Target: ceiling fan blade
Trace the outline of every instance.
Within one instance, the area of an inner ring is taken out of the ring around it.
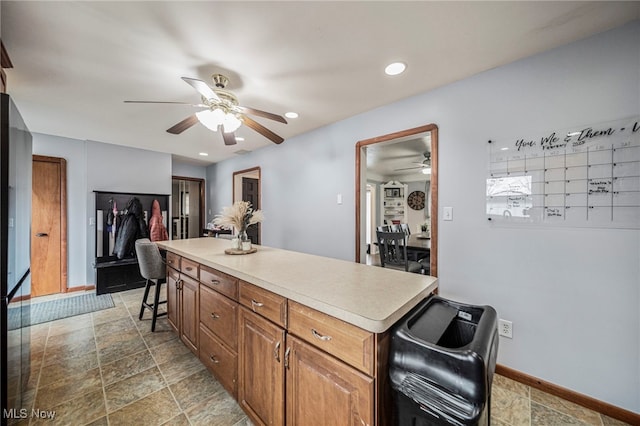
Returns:
[[[234,145],[237,143],[235,135],[233,132],[225,133],[227,132],[222,132],[223,137],[225,145]]]
[[[393,171],[397,171],[412,170],[420,169],[423,167],[409,167],[411,168],[406,168],[396,169]]]
[[[284,139],[273,132],[247,116],[242,116],[242,120],[247,126],[269,139],[274,143],[278,144],[283,143]]]
[[[179,134],[183,132],[198,123],[199,121],[196,115],[193,114],[175,125],[168,129],[167,128],[167,132],[173,134]]]
[[[279,115],[260,110],[248,107],[239,106],[237,107],[243,114],[249,114],[266,118],[286,124],[288,124],[285,118]]]
[[[188,105],[193,107],[208,108],[208,106],[204,104],[196,104],[184,102],[159,101],[145,101],[129,100],[125,100],[124,103],[150,104],[165,104],[184,105]]]
[[[182,77],[182,79],[193,87],[203,96],[208,100],[213,99],[217,101],[221,101],[220,100],[219,96],[215,93],[211,87],[204,82],[204,81],[187,77]]]
[[[194,104],[184,102],[180,102],[162,101],[145,101],[129,100],[125,100],[124,103],[133,103],[154,104],[179,104],[188,105],[192,105]]]

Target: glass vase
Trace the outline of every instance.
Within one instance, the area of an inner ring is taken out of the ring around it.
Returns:
[[[247,251],[251,249],[251,241],[248,236],[246,230],[242,230],[239,234],[240,245],[240,249],[244,251]]]

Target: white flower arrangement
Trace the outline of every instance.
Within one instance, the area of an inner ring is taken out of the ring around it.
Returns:
[[[247,230],[248,226],[258,223],[264,220],[264,213],[260,210],[254,210],[250,202],[244,201],[237,201],[231,206],[223,207],[222,212],[214,217],[213,223],[218,226],[226,228],[234,228],[240,235]]]

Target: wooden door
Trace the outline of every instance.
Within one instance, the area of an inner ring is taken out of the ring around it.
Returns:
[[[198,354],[199,317],[199,283],[186,275],[181,274],[180,295],[180,335],[183,342],[196,354]]]
[[[31,293],[32,297],[58,293],[67,291],[66,224],[66,161],[61,158],[38,156],[33,156],[32,187],[32,211],[31,268],[32,278]]]
[[[250,178],[242,177],[242,200],[250,202],[255,210],[260,208],[259,202],[260,198],[259,189],[259,180],[254,178]],[[253,244],[260,244],[259,235],[259,229],[260,223],[249,227],[247,231],[247,234]]]
[[[167,268],[167,316],[170,324],[179,334],[179,315],[178,311],[179,303],[178,305],[179,296],[178,289],[180,276],[178,272],[172,268]]]
[[[287,361],[286,382],[287,425],[321,426],[325,425],[340,426],[369,425],[373,424],[373,414],[374,388],[373,379],[347,365],[292,336],[287,335],[287,346],[289,354]]]
[[[283,358],[285,333],[283,329],[245,308],[241,308],[239,315],[239,377],[238,400],[243,409],[248,413],[252,422],[257,425],[284,425],[284,367]]]

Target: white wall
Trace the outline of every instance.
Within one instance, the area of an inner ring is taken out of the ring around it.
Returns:
[[[179,160],[172,160],[172,175],[175,176],[197,178],[202,179],[206,179],[206,166],[199,166],[178,161]]]
[[[598,123],[640,114],[640,22],[635,22],[624,27],[495,69],[433,91],[347,119],[285,141],[282,145],[267,148],[208,167],[209,204],[216,211],[231,203],[231,179],[233,171],[260,165],[262,174],[262,204],[266,218],[263,228],[263,243],[267,245],[352,260],[354,256],[355,220],[355,144],[361,140],[434,122],[439,128],[439,207],[453,206],[454,221],[444,222],[439,211],[439,273],[441,294],[454,300],[495,306],[501,318],[513,321],[514,339],[501,339],[498,363],[635,412],[640,412],[640,230],[526,227],[490,227],[484,215],[488,139]],[[337,193],[343,194],[344,204],[336,205]]]
[[[34,154],[65,158],[67,162],[68,230],[68,287],[95,285],[95,271],[93,264],[95,257],[95,226],[89,224],[89,219],[94,217],[95,200],[93,191],[98,190],[106,191],[139,192],[159,194],[171,194],[171,155],[92,141],[85,141],[35,133],[33,139],[33,150]]]

